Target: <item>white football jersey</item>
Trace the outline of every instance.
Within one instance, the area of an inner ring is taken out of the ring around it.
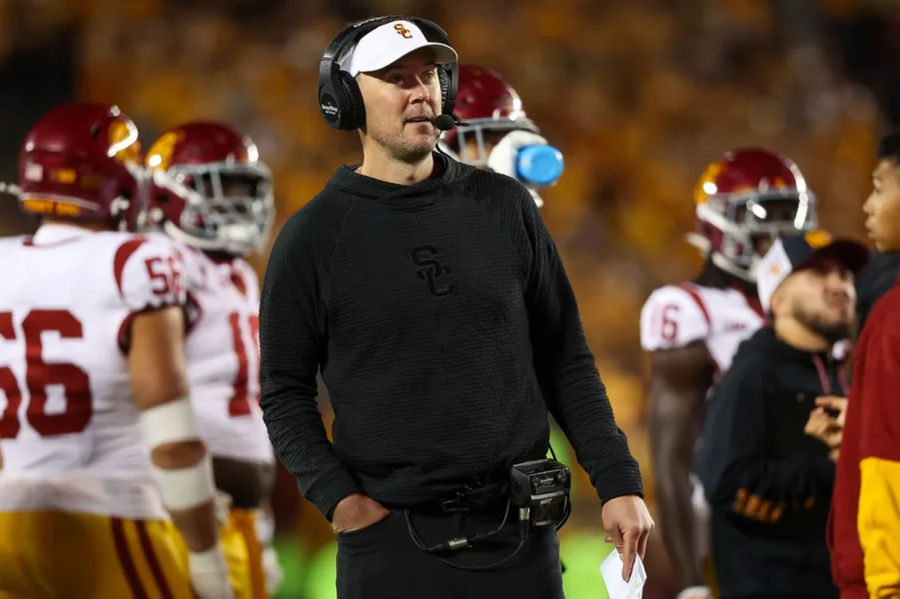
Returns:
[[[218,262],[197,249],[182,246],[190,303],[197,309],[196,320],[187,337],[186,352],[192,397],[201,432],[213,455],[260,463],[273,463],[274,457],[259,405],[259,292],[257,275],[247,262],[238,258]]]
[[[0,511],[25,511],[51,509],[132,518],[158,519],[167,517],[151,475],[148,450],[137,407],[132,402],[126,350],[130,319],[143,310],[185,303],[182,266],[174,244],[163,236],[91,231],[71,226],[47,223],[32,237],[0,238],[0,340],[0,452],[4,461],[0,475]]]
[[[714,362],[718,377],[728,369],[740,343],[748,338],[766,322],[758,301],[749,298],[741,291],[733,288],[722,289],[702,286],[692,283],[684,283],[677,286],[670,285],[656,289],[650,296],[642,309],[640,322],[642,347],[649,351],[654,351],[680,348],[694,342],[704,342]]]

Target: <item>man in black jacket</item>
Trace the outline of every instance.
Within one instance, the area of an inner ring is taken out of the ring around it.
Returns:
[[[826,444],[804,433],[819,396],[846,395],[846,385],[833,345],[850,334],[855,315],[854,273],[863,268],[868,254],[864,246],[849,240],[832,241],[823,231],[779,239],[760,262],[757,273],[761,304],[771,312],[772,322],[740,346],[731,368],[713,393],[695,466],[712,509],[712,555],[722,597],[837,597],[837,590],[831,583],[829,556],[825,541],[825,528],[834,479],[836,455]]]
[[[644,504],[639,470],[615,421],[583,332],[575,300],[554,243],[525,187],[510,178],[460,164],[434,152],[439,125],[446,127],[453,99],[451,83],[456,56],[439,27],[423,19],[390,17],[364,21],[344,30],[326,50],[320,70],[320,99],[324,118],[335,128],[358,129],[364,153],[361,166],[339,168],[324,190],[286,222],[273,249],[265,279],[261,304],[262,406],[272,444],[303,492],[332,522],[338,537],[338,596],[343,599],[393,597],[509,597],[549,599],[562,598],[557,539],[553,527],[535,528],[523,541],[516,509],[506,517],[510,465],[543,457],[548,447],[548,410],[564,429],[603,501],[602,524],[626,560],[623,576],[629,577],[635,556],[644,552],[652,522]],[[316,406],[316,375],[320,370],[336,413],[331,443]],[[451,539],[465,551],[442,551]],[[500,530],[484,543],[470,538]]]

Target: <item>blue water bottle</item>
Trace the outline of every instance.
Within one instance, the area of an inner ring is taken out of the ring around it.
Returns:
[[[539,186],[544,186],[552,184],[561,176],[564,166],[563,154],[556,148],[547,144],[522,146],[519,150],[516,158],[516,173],[521,180]]]

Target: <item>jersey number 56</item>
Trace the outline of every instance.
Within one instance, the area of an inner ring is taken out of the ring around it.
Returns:
[[[72,363],[45,362],[42,355],[41,335],[46,331],[56,332],[64,339],[82,338],[82,323],[68,311],[35,309],[28,313],[21,323],[25,341],[26,368],[25,373],[25,386],[30,400],[25,412],[28,423],[41,435],[48,436],[79,432],[87,426],[92,414],[92,400],[88,374]],[[0,438],[16,438],[21,426],[18,416],[18,410],[23,398],[22,389],[13,372],[8,366],[0,366],[0,390],[6,397],[6,408],[0,416]],[[45,409],[48,397],[47,388],[50,384],[63,386],[65,397],[65,409],[60,413],[48,414]],[[16,335],[11,312],[0,312],[0,340],[16,340]]]

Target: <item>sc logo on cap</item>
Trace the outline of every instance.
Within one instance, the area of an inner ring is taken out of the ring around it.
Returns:
[[[403,23],[396,23],[394,26],[395,31],[401,36],[405,39],[412,39],[413,36],[411,31],[405,27]]]

